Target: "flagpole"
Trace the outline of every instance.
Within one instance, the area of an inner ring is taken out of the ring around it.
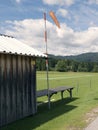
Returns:
[[[46,70],[47,80],[47,84],[48,98],[48,107],[50,110],[50,100],[49,87],[49,76],[48,72],[49,70],[48,59],[48,55],[47,42],[47,33],[46,20],[46,13],[44,13],[44,17],[45,29],[44,35],[45,39],[46,49],[46,56],[47,54],[46,63]]]
[[[48,107],[50,110],[50,99],[49,86],[49,74],[48,73],[49,69],[48,66],[49,68],[48,61],[48,55],[47,42],[47,33],[46,20],[46,13],[44,11],[44,16],[45,28],[45,32],[44,36],[45,36],[46,50],[46,56],[47,54],[46,63],[46,68],[47,80],[47,84],[48,98]],[[50,17],[51,17],[58,28],[60,28],[60,25],[58,20],[55,15],[53,11],[50,11],[49,13]]]

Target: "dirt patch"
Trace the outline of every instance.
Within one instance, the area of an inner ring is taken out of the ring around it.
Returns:
[[[88,126],[91,122],[92,124],[92,120],[93,122],[96,118],[97,116],[98,118],[98,107],[93,109],[87,113],[86,114],[84,118],[84,123],[85,121]],[[85,130],[82,128],[75,127],[73,126],[72,128],[72,126],[67,129],[69,130]]]
[[[90,124],[98,115],[98,107],[91,110],[91,111],[86,114],[85,118],[86,124]]]
[[[97,107],[93,109],[92,110],[85,114],[83,122],[85,122],[85,124],[89,125],[91,123],[96,119],[97,116],[98,118],[98,107]],[[68,125],[67,130],[85,130],[85,128],[80,128],[76,126],[77,127],[73,126],[69,126]]]

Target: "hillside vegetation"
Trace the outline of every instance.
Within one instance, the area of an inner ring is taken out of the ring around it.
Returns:
[[[90,52],[89,53],[85,53],[78,55],[62,56],[58,56],[50,55],[50,57],[58,59],[64,59],[73,60],[81,62],[98,62],[98,52],[92,52],[94,53]]]
[[[98,72],[98,53],[83,53],[85,54],[81,54],[76,56],[59,56],[49,55],[49,70],[52,71],[70,72],[68,71],[76,72]],[[46,70],[45,59],[37,59],[37,70],[41,71],[42,70]]]

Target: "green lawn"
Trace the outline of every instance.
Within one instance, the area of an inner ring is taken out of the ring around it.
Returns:
[[[54,87],[63,86],[71,86],[75,87],[73,90],[73,96],[72,100],[70,100],[68,92],[64,92],[64,98],[65,99],[61,100],[60,93],[57,94],[52,96],[51,108],[49,111],[48,106],[48,104],[43,102],[48,101],[47,100],[47,97],[44,97],[38,98],[38,102],[42,102],[44,103],[42,105],[38,106],[38,112],[36,115],[28,117],[24,119],[17,121],[2,128],[0,129],[3,130],[83,130],[83,128],[87,125],[86,120],[86,114],[94,108],[98,107],[98,73],[76,73],[68,72],[70,73],[60,72],[49,72],[49,84],[50,88]],[[47,88],[46,76],[46,72],[37,72],[37,90],[43,89]]]

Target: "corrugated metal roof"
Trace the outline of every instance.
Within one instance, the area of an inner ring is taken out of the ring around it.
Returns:
[[[19,54],[23,55],[27,55],[30,56],[28,55],[39,57],[45,57],[47,56],[42,53],[31,47],[27,45],[12,37],[5,35],[0,35],[0,52],[3,53],[8,53],[17,54],[21,55]]]

